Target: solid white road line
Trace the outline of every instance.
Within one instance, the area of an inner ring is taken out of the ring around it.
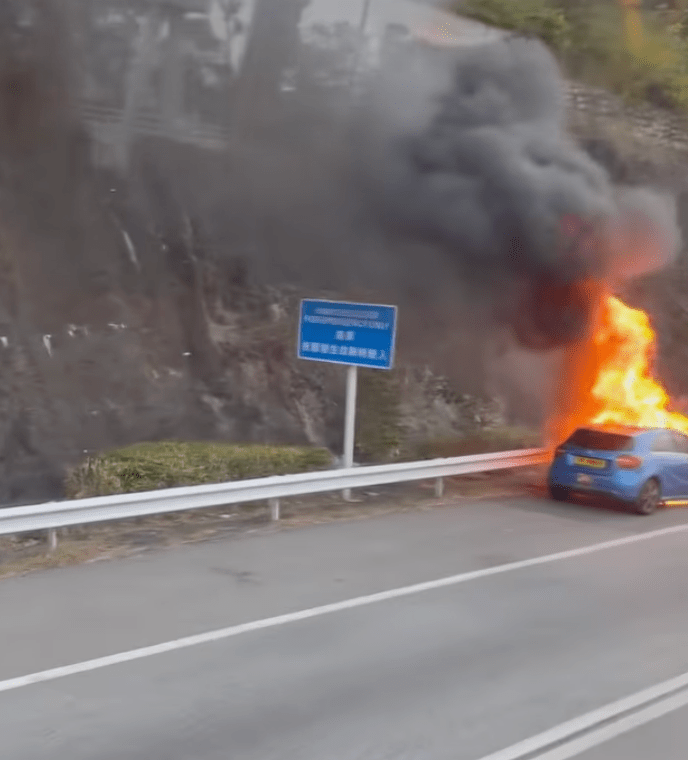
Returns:
[[[247,633],[280,626],[322,616],[457,585],[474,580],[565,560],[581,557],[670,535],[688,532],[688,523],[547,555],[491,567],[359,597],[233,626],[73,664],[0,681],[0,693],[31,685],[55,680],[165,653],[210,643]]]
[[[568,743],[536,757],[532,760],[568,760],[621,735],[625,734],[650,722],[682,708],[688,706],[688,692],[684,691],[679,694],[671,696],[632,715],[620,719],[609,725],[602,727]]]
[[[481,759],[486,760],[566,760],[665,715],[688,705],[688,673],[686,673],[590,712]]]

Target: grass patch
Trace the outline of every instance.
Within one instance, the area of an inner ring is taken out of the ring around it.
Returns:
[[[70,472],[67,481],[67,495],[71,498],[83,498],[94,496],[145,491],[181,486],[207,484],[325,469],[332,465],[332,457],[327,450],[320,448],[198,442],[162,442],[158,443],[143,443],[90,458]]]
[[[455,457],[541,447],[542,441],[540,434],[527,428],[513,427],[502,427],[469,434],[463,437],[425,441],[417,445],[413,458],[422,459],[448,458]]]

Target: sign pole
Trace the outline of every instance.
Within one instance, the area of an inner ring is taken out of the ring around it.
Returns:
[[[343,465],[345,469],[353,467],[354,458],[355,426],[358,366],[354,365],[348,365],[347,371],[344,440]],[[351,489],[345,489],[343,492],[343,498],[347,501],[351,501]]]
[[[298,333],[297,358],[347,366],[347,370],[342,467],[348,469],[353,467],[354,461],[358,367],[366,367],[370,369],[389,370],[393,368],[397,318],[397,307],[389,305],[365,304],[317,299],[303,299],[301,303]],[[352,501],[350,488],[342,489],[342,496],[347,501]]]

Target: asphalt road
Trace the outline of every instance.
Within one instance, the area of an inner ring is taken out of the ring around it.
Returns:
[[[5,760],[445,760],[540,760],[685,759],[688,742],[686,684],[664,683],[688,672],[688,529],[688,512],[672,510],[647,518],[546,501],[520,500],[501,503],[478,503],[377,519],[266,533],[0,582],[0,756]],[[631,706],[617,701],[656,687]],[[214,641],[184,638],[220,630]],[[167,652],[146,648],[172,641]],[[533,738],[526,755],[516,744]],[[36,684],[23,676],[38,673]]]

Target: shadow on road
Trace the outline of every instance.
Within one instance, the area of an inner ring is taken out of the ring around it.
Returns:
[[[549,515],[587,524],[601,524],[605,523],[618,524],[620,519],[627,518],[623,521],[641,521],[640,516],[633,514],[628,507],[615,501],[597,497],[573,496],[569,502],[557,502],[550,499],[543,488],[532,487],[532,498],[515,500],[512,504],[514,508],[524,512]]]

